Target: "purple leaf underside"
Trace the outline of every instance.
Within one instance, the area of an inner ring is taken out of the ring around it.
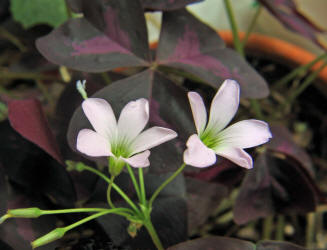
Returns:
[[[262,98],[267,96],[269,92],[266,82],[263,79],[244,59],[233,50],[226,48],[224,44],[215,31],[206,26],[185,10],[164,13],[163,22],[156,59],[159,64],[181,69],[192,74],[216,88],[218,88],[225,79],[235,79],[241,84],[241,95],[244,97]]]
[[[36,144],[38,146],[45,151],[60,163],[63,164],[63,160],[59,150],[59,148],[42,109],[41,103],[35,99],[31,99],[27,100],[13,100],[8,103],[9,118],[11,126],[20,134],[25,138]]]

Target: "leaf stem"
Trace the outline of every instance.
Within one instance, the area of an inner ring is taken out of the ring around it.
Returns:
[[[238,32],[238,28],[235,19],[232,7],[229,0],[224,0],[224,3],[228,18],[229,22],[233,35],[233,40],[234,46],[237,52],[241,54],[243,57],[245,56],[242,44],[239,37]]]
[[[258,19],[258,18],[260,15],[262,9],[261,5],[259,6],[258,6],[254,15],[249,26],[243,39],[242,40],[242,44],[243,50],[247,43],[249,37],[251,33],[252,33]]]
[[[281,106],[281,110],[285,109],[287,105],[292,105],[292,104],[296,99],[310,84],[314,82],[314,81],[318,76],[321,71],[327,66],[327,61],[326,61],[315,71],[310,74],[302,83],[298,88],[291,93],[291,94],[285,101]]]
[[[326,58],[327,58],[327,53],[324,53],[317,57],[313,60],[310,62],[306,64],[296,68],[285,76],[274,83],[273,84],[273,88],[275,89],[279,89],[291,80],[297,76],[301,74],[303,74],[307,71],[313,66],[320,61]]]
[[[270,240],[271,238],[273,222],[273,216],[269,216],[265,218],[263,222],[263,234],[262,239],[265,240]]]
[[[154,201],[159,194],[167,185],[168,184],[180,173],[182,172],[186,165],[184,162],[176,172],[175,172],[161,184],[155,192],[154,192],[149,201],[149,207],[151,208]]]
[[[307,214],[307,218],[306,233],[306,247],[309,249],[313,246],[315,234],[315,213],[313,212]]]
[[[285,240],[284,239],[284,235],[285,221],[285,216],[283,215],[278,215],[277,218],[276,240],[281,241]]]

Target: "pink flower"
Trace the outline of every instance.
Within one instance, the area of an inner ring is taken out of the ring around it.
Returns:
[[[79,133],[77,139],[77,148],[80,152],[93,157],[108,156],[117,163],[121,165],[127,163],[134,167],[146,167],[150,165],[148,158],[150,154],[149,149],[172,139],[178,135],[172,130],[161,127],[152,127],[142,132],[149,119],[149,105],[147,100],[143,98],[128,103],[122,110],[117,123],[113,110],[110,105],[106,100],[98,98],[89,98],[82,102],[83,111],[92,125],[95,131],[88,129],[82,129]]]
[[[226,128],[227,124],[232,120],[238,108],[239,102],[240,88],[238,83],[233,80],[225,80],[215,96],[211,104],[209,120],[207,124],[207,115],[205,106],[201,97],[197,92],[189,92],[188,95],[196,127],[197,133],[190,136],[186,144],[187,148],[184,153],[184,162],[188,165],[196,167],[207,167],[213,165],[216,161],[216,154],[226,158],[238,165],[245,168],[252,168],[253,164],[251,156],[242,149],[253,147],[267,142],[272,136],[267,123],[259,120],[244,120],[236,123]]]

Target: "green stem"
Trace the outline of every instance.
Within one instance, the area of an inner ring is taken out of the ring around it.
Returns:
[[[114,181],[115,177],[113,174],[110,179],[111,183],[109,183],[107,191],[107,199],[108,203],[111,208],[115,208],[115,206],[112,202],[111,199],[111,195],[112,185]]]
[[[49,104],[53,107],[55,106],[55,104],[46,86],[44,86],[43,82],[41,80],[37,79],[36,82],[37,87],[39,88],[45,98]]]
[[[141,197],[139,186],[137,182],[134,174],[132,169],[131,168],[129,164],[127,164],[127,169],[131,178],[133,185],[134,185],[135,191],[140,202],[141,202],[142,198]]]
[[[280,241],[284,241],[284,236],[285,220],[285,216],[283,215],[278,215],[277,220],[277,227],[276,236],[276,240]]]
[[[237,52],[241,54],[243,57],[245,56],[242,44],[239,37],[238,33],[238,29],[234,16],[233,10],[229,0],[224,0],[224,3],[227,14],[232,31],[233,35],[234,46]]]
[[[272,84],[274,89],[279,89],[291,80],[297,76],[301,74],[303,74],[307,71],[318,62],[326,58],[327,58],[327,53],[323,53],[325,54],[320,55],[310,62],[295,69],[279,80]]]
[[[180,173],[182,172],[186,165],[187,164],[183,163],[178,170],[174,173],[160,185],[156,191],[154,192],[149,201],[149,208],[151,208],[154,201],[159,194],[167,185],[168,184]]]
[[[243,50],[247,43],[249,37],[251,33],[252,33],[258,18],[260,14],[262,9],[261,5],[258,7],[257,8],[255,14],[252,19],[250,24],[246,32],[245,36],[242,40],[242,44]]]
[[[101,75],[101,76],[107,85],[110,85],[112,81],[109,76],[106,72],[102,72]]]
[[[147,230],[150,235],[153,242],[157,248],[159,250],[164,250],[164,248],[162,244],[150,219],[146,219],[144,222],[144,226],[145,226]]]
[[[143,169],[141,168],[138,169],[139,179],[140,188],[141,198],[141,203],[144,205],[146,205],[146,193],[144,184]]]
[[[51,210],[40,210],[42,211],[42,215],[61,214],[72,213],[76,213],[93,212],[104,212],[109,210],[110,209],[102,208],[74,208],[72,209]]]
[[[315,232],[315,213],[313,212],[307,214],[307,218],[306,235],[306,246],[308,249],[311,248],[314,242]]]
[[[2,27],[0,27],[0,32],[1,36],[9,41],[14,45],[22,52],[23,52],[27,51],[27,49],[23,43],[15,36]]]
[[[262,239],[265,240],[270,240],[271,238],[273,222],[273,216],[269,216],[265,218],[263,224],[263,234]]]
[[[257,100],[253,99],[250,99],[251,109],[254,111],[256,118],[263,120],[264,120],[264,116],[261,109],[260,104]]]
[[[114,183],[112,183],[110,179],[102,173],[99,171],[91,167],[87,166],[84,165],[80,171],[85,170],[92,172],[96,174],[103,179],[109,184],[112,184],[112,186],[120,195],[133,209],[139,216],[141,213],[140,211],[129,197]]]
[[[89,221],[102,216],[110,213],[121,214],[122,210],[121,208],[116,208],[114,209],[110,209],[106,211],[100,212],[87,217],[68,226],[64,227],[65,232],[66,232],[76,227]]]
[[[281,107],[282,111],[288,104],[291,105],[296,99],[310,84],[314,82],[314,81],[318,76],[321,71],[327,66],[327,61],[321,65],[318,69],[310,74],[297,89],[292,92],[292,93],[285,101],[282,105]]]

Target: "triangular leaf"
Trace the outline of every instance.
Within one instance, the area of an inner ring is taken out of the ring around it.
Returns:
[[[107,71],[118,67],[137,66],[146,66],[150,58],[149,53],[145,21],[142,7],[139,1],[117,0],[112,1],[98,1],[94,2],[86,1],[82,1],[82,8],[85,18],[79,18],[71,19],[63,25],[46,36],[38,39],[36,45],[41,54],[54,63],[63,65],[75,69],[88,72],[98,72]]]
[[[295,160],[290,158],[282,160],[267,153],[259,155],[256,161],[253,169],[249,171],[242,184],[233,210],[235,222],[239,224],[243,224],[258,218],[279,213],[285,214],[292,213],[306,213],[314,210],[316,206],[317,196],[312,179],[303,170]]]
[[[225,79],[235,79],[241,84],[241,95],[244,97],[261,98],[267,96],[269,92],[266,82],[243,58],[234,51],[226,48],[223,42],[219,37],[216,32],[198,20],[186,10],[177,10],[179,11],[165,12],[163,15],[163,21],[157,53],[156,60],[158,64],[181,69],[192,74],[216,88],[220,86]]]
[[[27,100],[15,100],[9,101],[8,106],[8,114],[10,123],[13,128],[25,138],[31,141],[44,150],[55,159],[59,162],[63,164],[63,160],[61,155],[56,141],[43,112],[41,104],[38,100],[34,99]]]

